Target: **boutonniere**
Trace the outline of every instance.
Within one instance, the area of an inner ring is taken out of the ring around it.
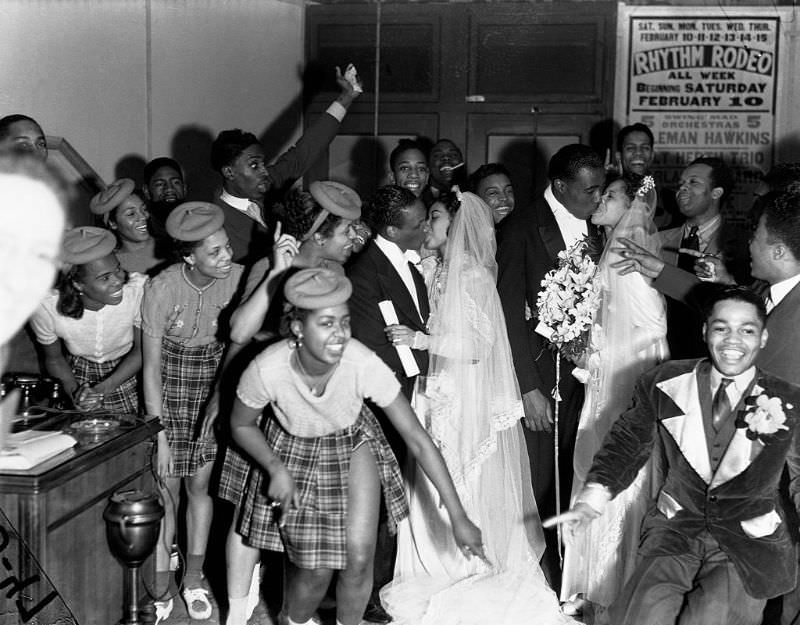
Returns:
[[[786,418],[783,401],[780,397],[769,397],[765,391],[757,395],[751,395],[745,399],[745,408],[739,412],[735,422],[736,428],[747,428],[746,435],[748,439],[753,440],[777,433],[780,430],[789,430],[785,424]],[[792,409],[793,405],[786,403],[786,409]]]

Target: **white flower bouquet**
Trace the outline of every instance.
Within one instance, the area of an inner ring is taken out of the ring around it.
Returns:
[[[599,281],[594,280],[597,269],[596,263],[588,256],[587,241],[583,239],[558,254],[558,266],[546,274],[541,284],[542,288],[537,297],[537,315],[539,322],[535,330],[550,341],[552,347],[571,360],[578,360],[586,351],[589,346],[590,333],[596,313],[600,305],[601,287]]]

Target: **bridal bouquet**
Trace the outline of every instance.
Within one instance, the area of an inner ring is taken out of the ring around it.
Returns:
[[[587,240],[582,239],[558,254],[558,266],[546,274],[541,284],[542,288],[537,297],[538,324],[536,331],[546,337],[551,343],[552,347],[568,358],[575,360],[581,357],[589,346],[590,334],[595,314],[600,304],[601,287],[598,281],[593,279],[598,267],[588,254]]]

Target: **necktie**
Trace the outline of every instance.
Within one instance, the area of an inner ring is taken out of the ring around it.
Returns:
[[[712,425],[715,431],[719,431],[724,421],[731,412],[731,404],[726,390],[729,385],[734,381],[730,378],[722,378],[722,379],[712,399]]]
[[[246,211],[247,215],[260,224],[260,225],[265,226],[261,211],[261,207],[254,202],[249,202]]]
[[[767,314],[771,313],[775,306],[773,299],[771,298],[771,294],[768,292],[765,298],[765,302],[766,310]]]
[[[680,247],[699,251],[699,245],[698,226],[692,226],[689,231],[689,232],[681,241]],[[687,254],[679,254],[678,261],[678,267],[693,274],[694,272],[694,266],[696,259],[695,257]]]

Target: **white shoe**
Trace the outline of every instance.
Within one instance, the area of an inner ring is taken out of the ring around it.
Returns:
[[[165,601],[158,601],[154,602],[155,614],[156,616],[155,625],[167,620],[171,614],[174,606],[174,602],[172,598]]]
[[[186,605],[188,614],[192,619],[199,620],[205,620],[211,617],[213,610],[211,603],[208,597],[209,591],[201,586],[194,588],[183,588],[182,595]]]

